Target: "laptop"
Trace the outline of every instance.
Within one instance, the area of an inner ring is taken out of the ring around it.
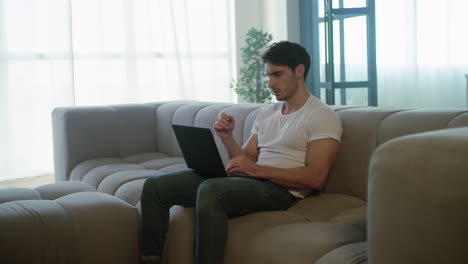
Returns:
[[[210,129],[197,127],[178,125],[172,125],[176,137],[183,154],[186,163],[189,168],[195,170],[201,177],[206,178],[224,177],[228,176],[227,174],[217,147],[214,138]],[[245,176],[243,173],[238,172],[228,175],[231,176],[236,176],[240,177]]]

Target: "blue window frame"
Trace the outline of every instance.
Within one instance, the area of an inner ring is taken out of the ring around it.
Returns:
[[[301,36],[301,43],[310,53],[312,57],[311,71],[307,83],[308,88],[313,94],[329,104],[338,104],[342,105],[353,104],[366,104],[372,106],[377,106],[377,82],[376,59],[375,16],[375,0],[300,0]]]

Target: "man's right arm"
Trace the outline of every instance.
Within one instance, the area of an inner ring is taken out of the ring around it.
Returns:
[[[214,129],[216,133],[221,139],[229,155],[230,159],[234,158],[238,156],[243,155],[256,162],[258,157],[258,143],[256,134],[252,134],[242,147],[242,148],[238,145],[233,136],[232,132],[235,126],[235,121],[233,117],[224,113],[222,113],[217,119],[214,125]]]

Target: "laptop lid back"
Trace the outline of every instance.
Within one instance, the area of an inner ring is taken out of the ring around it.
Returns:
[[[177,125],[172,125],[176,137],[183,154],[186,163],[189,168],[193,169],[204,178],[223,177],[227,176],[224,166],[212,134],[211,129],[205,128]]]

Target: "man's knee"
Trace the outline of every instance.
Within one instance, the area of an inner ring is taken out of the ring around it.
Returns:
[[[143,192],[154,193],[159,191],[160,190],[164,190],[171,187],[172,186],[171,182],[178,178],[178,174],[182,174],[182,172],[178,172],[173,172],[160,174],[151,176],[146,179],[143,186]]]
[[[159,177],[157,176],[151,176],[146,179],[143,185],[141,198],[143,201],[145,197],[154,196],[156,193],[157,185],[158,187]]]
[[[219,189],[222,183],[216,178],[211,178],[213,179],[208,179],[202,182],[198,188],[197,192],[200,198],[201,195],[201,198],[206,198],[216,196],[217,192]]]
[[[198,188],[197,193],[197,209],[203,210],[219,206],[220,199],[225,190],[226,186],[226,182],[221,178],[212,178],[214,179],[209,179],[202,182]]]
[[[153,175],[155,176],[151,176],[146,179],[143,186],[143,190],[152,189],[156,186],[158,185],[159,177],[158,175]]]

